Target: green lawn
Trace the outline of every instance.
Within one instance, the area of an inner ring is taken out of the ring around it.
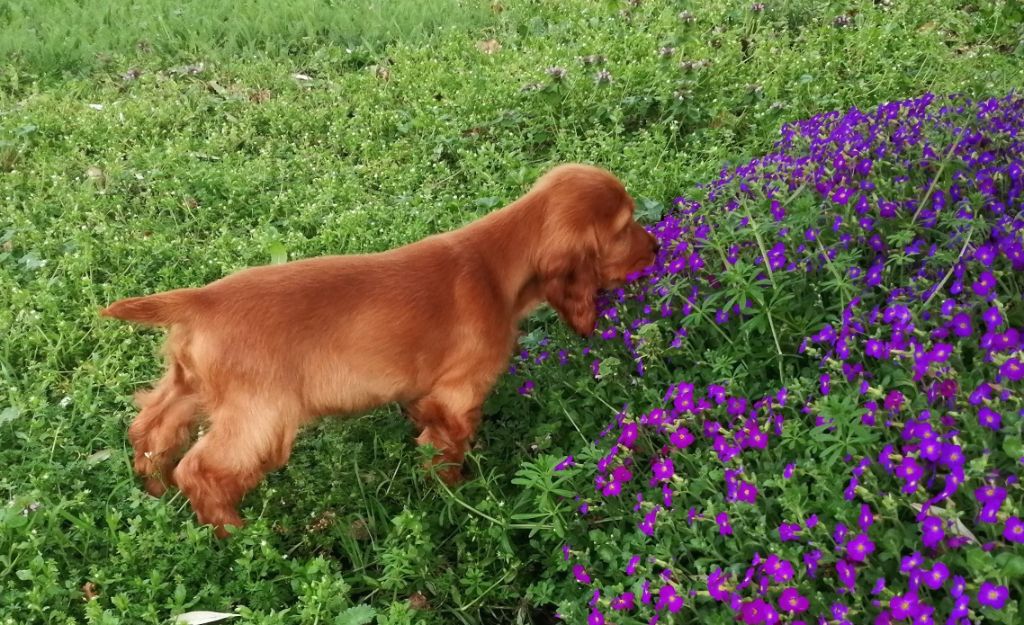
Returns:
[[[124,432],[134,413],[130,394],[159,375],[159,333],[97,318],[96,309],[120,297],[201,284],[284,253],[290,258],[385,249],[458,226],[513,199],[550,165],[568,160],[601,164],[622,176],[648,220],[723,167],[770,149],[782,122],[825,111],[936,92],[999,96],[1024,84],[1024,32],[1014,3],[777,1],[758,13],[749,2],[623,2],[503,0],[494,4],[452,0],[254,2],[118,0],[97,8],[67,0],[15,0],[0,7],[0,487],[0,623],[162,623],[187,610],[238,611],[238,623],[364,623],[375,613],[379,623],[551,623],[553,586],[569,582],[547,572],[561,545],[512,476],[538,454],[578,445],[580,436],[566,416],[521,400],[508,381],[497,388],[470,467],[477,476],[453,493],[421,475],[410,428],[392,408],[346,422],[324,422],[301,437],[290,464],[249,495],[242,509],[249,526],[226,542],[197,524],[180,494],[153,500],[138,489]],[[613,412],[570,395],[567,409],[589,437]],[[560,329],[543,313],[529,323]],[[552,66],[568,71],[560,82],[547,75]]]

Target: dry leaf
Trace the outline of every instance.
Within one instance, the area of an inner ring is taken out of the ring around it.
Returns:
[[[495,39],[484,40],[475,44],[480,51],[486,54],[493,54],[501,50],[502,45]]]
[[[271,99],[271,92],[266,89],[261,89],[250,94],[249,98],[251,102],[258,104],[265,103]]]
[[[312,79],[313,78],[308,75],[303,73],[296,73],[292,75],[294,79],[302,81],[311,81]]]
[[[84,595],[83,599],[87,602],[95,600],[99,596],[96,587],[94,583],[90,582],[86,582],[81,589]]]
[[[427,610],[431,608],[428,600],[424,594],[420,592],[414,592],[409,598],[410,607],[415,610]]]
[[[349,529],[349,534],[353,539],[362,541],[370,539],[370,535],[366,521],[362,519],[357,519],[351,523]]]
[[[980,542],[976,536],[968,529],[958,517],[953,517],[953,526],[948,528],[951,534],[968,538],[976,544],[980,544]],[[920,514],[922,509],[922,505],[917,503],[911,503],[910,506],[914,511]],[[947,512],[951,509],[947,500]]]
[[[105,461],[110,458],[112,453],[110,449],[103,449],[89,455],[86,459],[87,464],[94,465],[99,463]]]
[[[227,96],[227,89],[219,84],[216,80],[211,80],[206,83],[208,88],[213,92],[221,96]]]
[[[240,615],[231,613],[223,613],[208,611],[194,611],[182,614],[175,618],[174,622],[178,624],[191,625],[203,625],[216,622],[227,619],[237,618]]]
[[[328,511],[323,512],[319,515],[307,526],[307,530],[311,532],[316,532],[323,531],[332,525],[335,519],[336,515],[333,511]]]

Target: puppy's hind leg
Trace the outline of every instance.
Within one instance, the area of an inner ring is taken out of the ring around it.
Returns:
[[[190,501],[200,523],[214,525],[217,537],[227,537],[226,525],[243,526],[243,522],[236,509],[245,494],[259,483],[266,472],[284,465],[289,457],[299,421],[296,412],[251,400],[228,402],[212,409],[210,415],[210,428],[185,455],[174,470],[173,480]]]
[[[144,480],[145,489],[153,496],[162,496],[171,480],[171,471],[190,439],[191,431],[199,409],[198,399],[185,384],[178,365],[173,365],[154,390],[136,393],[136,401],[141,410],[129,428],[128,435],[134,450],[134,469]]]

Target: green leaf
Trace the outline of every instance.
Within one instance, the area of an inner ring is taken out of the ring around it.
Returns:
[[[271,264],[281,264],[287,262],[287,251],[284,245],[278,241],[269,246],[269,251],[271,259]]]
[[[334,620],[335,625],[364,625],[371,622],[376,616],[376,611],[370,606],[364,604],[351,607],[338,615]]]
[[[21,412],[17,407],[11,406],[6,408],[2,411],[0,411],[0,424],[12,421],[19,416],[20,416]]]
[[[639,198],[638,204],[636,208],[635,215],[636,219],[641,222],[654,222],[660,219],[664,214],[664,207],[661,202],[648,198]]]
[[[615,357],[607,357],[600,363],[599,368],[598,377],[603,378],[614,372],[621,364],[621,360]]]
[[[1012,579],[1019,579],[1024,578],[1024,557],[1011,552],[1003,552],[996,557],[996,565],[1003,574]]]
[[[1021,458],[1024,454],[1024,445],[1018,436],[1008,435],[1003,440],[1002,449],[1010,458],[1015,459]]]

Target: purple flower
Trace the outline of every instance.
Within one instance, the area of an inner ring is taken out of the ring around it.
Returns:
[[[772,579],[776,583],[784,583],[790,581],[794,575],[794,569],[791,563],[787,560],[780,559],[776,554],[772,554],[766,560],[764,566],[764,570]]]
[[[938,517],[927,516],[921,525],[922,537],[922,542],[925,547],[932,548],[941,542],[945,536],[942,522]]]
[[[1008,598],[1008,587],[993,584],[990,582],[986,581],[981,583],[978,591],[977,598],[978,603],[984,606],[997,610],[1002,609]]]
[[[708,591],[712,598],[719,602],[726,601],[730,598],[731,594],[725,586],[727,577],[721,569],[717,569],[709,575],[707,585]]]
[[[818,564],[822,557],[822,552],[816,549],[803,555],[803,559],[808,576],[814,578],[816,575]]]
[[[889,359],[890,354],[888,345],[883,341],[876,339],[869,339],[865,345],[865,353],[870,356],[877,359]]]
[[[833,189],[831,196],[832,201],[841,205],[845,205],[848,201],[852,194],[852,190],[846,187],[838,186]]]
[[[716,515],[715,520],[719,530],[719,534],[724,536],[733,534],[733,530],[731,526],[728,513],[724,512],[721,512]]]
[[[658,600],[655,606],[657,610],[666,609],[671,613],[677,613],[683,606],[683,597],[677,594],[675,587],[671,585],[665,585],[658,589]]]
[[[958,619],[962,619],[969,614],[970,597],[964,594],[955,598],[954,607],[950,612],[950,620],[953,622],[959,622]]]
[[[778,601],[780,610],[786,612],[796,614],[801,613],[807,610],[809,606],[809,602],[807,598],[801,595],[797,589],[793,588],[786,588],[781,593]]]
[[[554,470],[557,471],[563,471],[575,465],[575,461],[571,455],[555,465]]]
[[[669,481],[675,474],[674,464],[670,458],[661,458],[653,463],[652,468],[653,476],[651,482],[652,484]]]
[[[1002,536],[1006,540],[1009,542],[1018,543],[1024,542],[1024,522],[1018,517],[1012,516],[1006,519]]]
[[[881,593],[885,589],[886,585],[886,581],[884,577],[879,577],[875,582],[872,588],[871,593],[873,595],[877,595]]]
[[[951,585],[950,594],[953,598],[958,598],[965,594],[966,587],[966,582],[962,576],[953,576]]]
[[[797,540],[799,539],[799,534],[802,529],[802,525],[795,523],[782,523],[778,529],[779,537],[782,542],[787,542]]]
[[[978,415],[978,421],[981,426],[998,431],[1002,426],[1002,415],[998,412],[986,406],[982,406],[979,410]]]
[[[680,426],[677,430],[670,435],[670,441],[672,445],[679,449],[684,449],[688,447],[693,443],[695,439],[693,435],[686,427]]]
[[[641,559],[639,555],[633,555],[630,559],[625,570],[626,576],[632,576],[635,572],[637,566],[640,560]]]
[[[838,579],[843,585],[847,592],[854,592],[856,580],[856,569],[854,564],[844,559],[840,559],[835,564]]]
[[[747,625],[758,625],[777,622],[779,616],[771,605],[760,599],[754,599],[742,603],[740,607],[739,618],[741,622]]]
[[[943,562],[935,562],[930,570],[923,573],[922,583],[930,589],[935,590],[943,586],[949,575],[948,567]]]
[[[923,558],[921,554],[917,552],[913,552],[910,556],[906,556],[901,559],[900,571],[905,574],[909,575],[918,570],[923,562]]]
[[[576,564],[572,567],[572,571],[576,581],[582,584],[591,584],[591,579],[589,575],[585,569],[581,564]]]
[[[747,408],[747,399],[744,397],[729,397],[727,401],[727,414],[734,416],[743,414]]]
[[[999,370],[999,374],[1001,377],[1013,382],[1020,381],[1024,376],[1024,366],[1018,358],[1014,357],[1005,361]]]
[[[889,609],[894,619],[903,620],[915,616],[919,609],[919,604],[917,595],[911,592],[900,595],[896,595],[891,598],[889,604]]]
[[[659,508],[655,507],[645,515],[642,521],[638,523],[638,529],[644,534],[650,537],[654,535],[654,531],[656,522],[656,518],[659,510]]]
[[[873,525],[875,518],[873,512],[868,504],[862,504],[859,516],[858,517],[858,524],[861,530],[865,531]]]
[[[761,431],[755,419],[750,421],[753,421],[748,426],[745,432],[746,434],[746,447],[754,449],[765,449],[767,445],[768,439],[767,435]]]
[[[897,390],[891,390],[886,396],[883,403],[883,407],[887,410],[896,412],[900,411],[905,400],[904,394]]]
[[[752,504],[755,503],[758,491],[755,485],[745,481],[741,481],[738,486],[736,498],[737,500]]]
[[[950,321],[950,325],[953,330],[953,334],[961,338],[966,338],[970,336],[973,331],[971,327],[971,316],[966,313],[956,313]]]
[[[626,592],[612,599],[610,603],[611,608],[616,611],[626,611],[634,609],[635,605],[635,595],[631,592]]]
[[[986,382],[982,382],[978,387],[971,391],[971,397],[968,398],[967,402],[972,406],[977,406],[992,396],[992,386]]]
[[[992,485],[988,485],[977,489],[973,492],[975,497],[983,507],[993,507],[997,509],[1000,507],[1007,497],[1007,492],[1004,488]]]
[[[989,271],[983,271],[971,286],[974,293],[980,297],[987,297],[995,288],[997,283],[994,275]]]
[[[923,469],[912,457],[906,456],[896,468],[896,474],[904,483],[903,493],[912,493],[916,490],[917,484],[923,474]]]
[[[864,562],[869,555],[875,551],[875,545],[864,532],[857,535],[854,539],[850,541],[846,548],[846,556],[851,560],[859,563]]]

